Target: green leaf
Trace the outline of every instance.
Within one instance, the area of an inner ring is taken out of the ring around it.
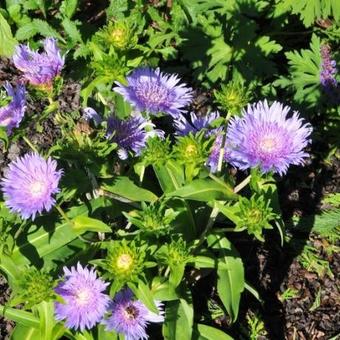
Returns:
[[[56,323],[54,316],[54,305],[53,301],[48,301],[50,302],[43,301],[33,309],[36,309],[39,315],[40,323],[40,329],[41,339],[44,340],[48,340],[52,339],[52,335],[53,329]]]
[[[64,223],[51,227],[46,226],[42,227],[38,227],[35,225],[31,225],[26,233],[21,233],[18,238],[15,246],[11,254],[11,257],[14,263],[18,265],[23,264],[36,263],[41,258],[47,255],[69,243],[79,235],[73,231],[68,223]]]
[[[233,190],[226,184],[221,184],[209,179],[196,179],[190,183],[174,191],[169,193],[168,196],[173,197],[180,197],[193,200],[208,202],[214,200],[225,200],[236,199],[237,195],[233,193]]]
[[[183,166],[177,163],[172,160],[168,160],[165,164],[154,165],[153,168],[163,192],[168,193],[180,188],[184,184],[185,180],[184,171]]]
[[[19,41],[23,40],[27,40],[38,34],[40,34],[45,37],[53,37],[65,42],[61,35],[47,22],[40,19],[33,19],[32,21],[22,26],[18,29],[16,33],[16,37]]]
[[[73,223],[72,229],[77,233],[81,234],[88,231],[99,232],[112,232],[112,230],[108,225],[101,221],[100,220],[81,215],[76,217],[73,220],[74,225]]]
[[[14,321],[20,324],[21,325],[28,327],[33,327],[38,329],[40,325],[39,319],[30,312],[0,305],[0,315],[5,317],[6,318]]]
[[[205,256],[198,255],[194,257],[193,266],[196,268],[216,268],[217,266],[217,260],[207,256]]]
[[[155,304],[154,299],[152,293],[147,284],[146,285],[143,281],[139,280],[137,288],[136,286],[131,284],[129,286],[133,291],[137,298],[142,301],[149,310],[154,313],[159,314],[159,312]]]
[[[167,281],[163,282],[164,278],[159,277],[155,277],[153,280],[152,285],[152,289],[153,295],[155,300],[164,301],[178,300],[178,295],[176,292],[175,287],[174,287]]]
[[[63,0],[63,1],[59,9],[61,14],[69,19],[71,19],[75,12],[77,8],[78,2],[78,0]]]
[[[193,326],[195,326],[194,331],[194,336],[193,340],[233,340],[233,338],[227,334],[220,330],[210,326],[198,323]]]
[[[15,46],[17,45],[17,41],[14,38],[12,34],[11,29],[9,25],[6,20],[0,12],[0,56],[11,57],[14,51]]]
[[[163,335],[165,339],[169,340],[188,339],[192,339],[193,315],[193,310],[192,305],[188,303],[185,299],[180,299],[175,301],[168,301],[166,308],[166,320],[163,326]]]
[[[214,249],[219,249],[219,254],[217,268],[218,279],[217,280],[217,291],[222,302],[233,322],[237,319],[241,294],[244,289],[245,280],[244,277],[244,267],[241,259],[237,251],[226,237],[218,234],[211,234],[207,237],[208,245]]]
[[[20,324],[17,324],[14,329],[11,335],[11,340],[41,340],[40,336],[40,332],[39,329],[31,327],[26,327]]]
[[[139,187],[132,182],[128,177],[120,176],[115,178],[113,184],[104,184],[102,188],[104,190],[116,195],[117,195],[117,199],[121,198],[121,199],[129,201],[139,202],[143,201],[150,202],[157,201],[158,197],[150,191]]]
[[[79,31],[75,22],[70,20],[69,18],[64,18],[62,22],[62,25],[64,29],[67,36],[68,37],[72,40],[73,43],[80,42],[82,42],[82,39],[80,31]]]
[[[184,273],[185,267],[185,263],[182,263],[175,266],[172,266],[170,272],[169,281],[172,286],[176,287],[181,283]]]

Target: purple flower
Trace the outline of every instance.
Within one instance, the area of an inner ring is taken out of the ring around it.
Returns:
[[[40,213],[44,210],[49,211],[55,203],[55,199],[51,196],[59,192],[58,184],[62,174],[62,170],[56,170],[57,166],[57,162],[50,158],[46,160],[36,153],[31,153],[18,158],[14,161],[10,163],[9,167],[5,175],[0,184],[1,184],[6,206],[13,212],[19,213],[24,220],[32,217],[33,221],[37,213]]]
[[[185,86],[185,84],[177,84],[181,81],[176,75],[172,75],[160,72],[159,67],[155,70],[148,68],[137,68],[127,77],[128,85],[125,86],[116,81],[117,86],[113,90],[120,94],[133,106],[140,112],[145,111],[152,114],[165,113],[169,114],[175,117],[184,110],[181,109],[192,101],[192,89]]]
[[[0,108],[0,126],[7,127],[7,133],[10,134],[13,128],[18,127],[24,116],[26,107],[25,90],[25,86],[22,84],[18,84],[15,91],[12,86],[7,82],[4,86],[7,92],[8,96],[12,97],[11,102],[7,105]]]
[[[60,295],[64,301],[63,303],[57,302],[55,304],[55,316],[58,321],[66,319],[66,327],[77,330],[91,329],[97,323],[102,319],[107,309],[110,300],[109,296],[103,293],[109,285],[97,277],[97,274],[94,268],[89,269],[85,267],[83,268],[79,262],[76,268],[72,266],[70,270],[68,268],[64,267],[65,280],[58,285],[55,289],[56,293]]]
[[[101,116],[92,108],[91,107],[87,107],[83,109],[84,113],[85,114],[83,116],[86,121],[94,120],[93,121],[96,127],[97,126],[103,121],[103,120]]]
[[[331,50],[329,45],[323,45],[322,44],[320,54],[321,52],[322,63],[321,67],[320,80],[321,84],[326,88],[332,88],[337,87],[337,81],[335,78],[335,76],[337,72],[336,64],[335,60],[331,60]]]
[[[270,107],[266,100],[249,106],[243,112],[243,117],[233,117],[229,123],[226,137],[227,141],[227,160],[233,165],[242,170],[252,167],[259,166],[264,173],[272,171],[282,174],[286,173],[290,164],[301,165],[308,154],[302,150],[312,141],[308,138],[313,130],[310,124],[303,124],[303,120],[299,116],[299,112],[294,112],[290,119],[286,117],[291,107],[284,106],[278,102],[274,102]]]
[[[46,38],[43,43],[44,45],[44,52],[40,53],[36,51],[32,51],[27,45],[18,45],[13,56],[13,62],[18,69],[23,72],[23,76],[33,85],[40,86],[48,88],[52,88],[52,83],[55,77],[60,74],[64,64],[64,57],[61,56],[59,48],[57,47],[56,40],[52,38]]]
[[[128,158],[128,151],[133,151],[138,157],[146,144],[147,139],[151,137],[158,136],[163,139],[164,135],[164,132],[160,130],[151,130],[155,126],[151,123],[144,119],[141,115],[137,115],[130,118],[126,120],[121,120],[114,117],[110,117],[108,121],[107,138],[109,138],[119,146],[118,153],[119,158],[124,160]],[[147,131],[148,127],[150,130]]]
[[[200,131],[203,129],[209,129],[210,125],[212,122],[220,117],[219,112],[211,112],[209,113],[205,116],[201,117],[197,117],[195,113],[191,112],[190,115],[190,122],[183,114],[179,114],[173,121],[175,127],[177,131],[176,133],[179,135],[186,135],[190,133],[190,132],[195,133]],[[216,130],[212,128],[209,134]]]
[[[154,322],[156,323],[164,321],[164,313],[162,310],[162,303],[158,302],[155,302],[160,314],[158,315],[149,311],[144,304],[140,301],[133,299],[133,294],[130,289],[125,289],[117,293],[109,309],[110,309],[112,313],[110,317],[102,322],[106,325],[106,330],[110,331],[113,330],[119,333],[123,333],[125,337],[125,340],[131,340],[148,339],[148,335],[146,333],[146,327],[149,322]]]

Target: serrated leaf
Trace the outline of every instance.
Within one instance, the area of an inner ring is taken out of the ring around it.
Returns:
[[[11,29],[9,25],[6,20],[0,12],[0,56],[11,57],[14,51],[15,46],[17,45],[17,41],[14,38],[12,34]]]
[[[78,2],[78,0],[63,0],[59,10],[62,15],[69,19],[71,19],[75,12],[77,8]]]
[[[72,41],[73,43],[78,42],[82,42],[82,38],[80,32],[77,27],[76,23],[68,18],[64,18],[62,22],[62,27],[63,25],[66,34]]]

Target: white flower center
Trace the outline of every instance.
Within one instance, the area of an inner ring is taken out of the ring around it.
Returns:
[[[77,292],[76,297],[75,297],[78,304],[79,305],[85,305],[89,302],[91,297],[91,293],[89,289],[82,289]]]
[[[277,142],[272,135],[267,137],[262,138],[259,144],[260,150],[265,153],[270,153],[276,150],[277,148]]]
[[[33,182],[30,186],[30,192],[33,197],[38,197],[44,194],[46,190],[46,184],[42,181],[36,180],[38,181]]]
[[[163,86],[150,82],[146,82],[148,83],[140,84],[140,85],[136,90],[136,96],[147,105],[158,105],[166,102],[167,101],[168,93],[167,89]]]

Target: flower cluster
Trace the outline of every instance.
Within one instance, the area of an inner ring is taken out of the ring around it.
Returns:
[[[124,289],[117,293],[112,301],[105,292],[108,284],[98,277],[94,268],[82,267],[79,262],[76,267],[71,267],[71,270],[64,266],[64,278],[55,289],[56,293],[62,298],[62,302],[55,302],[55,316],[57,320],[65,320],[66,327],[71,329],[84,331],[86,329],[90,329],[100,322],[105,325],[107,330],[112,330],[125,335],[125,339],[136,340],[147,339],[146,328],[149,322],[164,322],[162,304],[156,300],[155,303],[159,311],[158,315],[149,311],[145,305],[140,301],[133,298],[133,293],[128,289]]]
[[[40,53],[32,50],[26,45],[20,45],[16,47],[16,50],[13,56],[13,62],[18,69],[23,72],[23,77],[33,85],[38,86],[43,89],[51,90],[54,78],[59,75],[64,65],[64,57],[61,56],[59,48],[57,47],[56,40],[52,38],[46,38],[43,43],[44,48],[44,52]]]
[[[26,107],[25,91],[25,86],[22,84],[18,84],[15,90],[8,82],[3,86],[6,90],[9,97],[11,97],[11,101],[6,105],[0,108],[0,126],[7,127],[7,133],[10,134],[13,128],[17,128],[22,120],[24,116]]]

